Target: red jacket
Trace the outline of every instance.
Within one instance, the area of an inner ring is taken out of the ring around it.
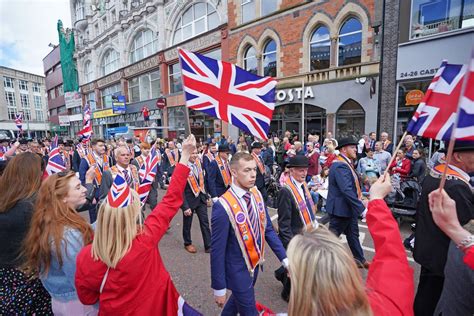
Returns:
[[[319,174],[319,154],[316,152],[315,152],[310,156],[311,155],[307,155],[307,156],[309,160],[309,164],[308,173],[307,171],[308,176],[313,176]]]
[[[474,269],[474,246],[471,246],[466,252],[464,258],[464,263],[469,266],[473,271]]]
[[[375,255],[368,271],[366,286],[370,304],[374,315],[378,316],[413,315],[414,290],[413,271],[408,262],[401,238],[398,226],[389,209],[383,200],[374,200],[368,203],[367,225],[374,242],[375,251]]]
[[[399,173],[401,177],[407,177],[410,172],[411,168],[411,160],[404,158],[402,161],[402,165],[401,167],[397,167],[397,162],[395,159],[389,167],[390,173],[391,174]]]
[[[108,267],[99,260],[95,262],[91,255],[91,245],[84,247],[77,257],[77,265],[75,283],[78,296],[82,303],[89,305],[99,302],[99,315],[178,315],[178,301],[179,295],[162,261],[158,247],[158,243],[167,230],[170,222],[177,212],[183,201],[183,194],[190,169],[179,163],[173,173],[172,181],[164,198],[146,219],[144,225],[143,233],[136,236],[132,243],[130,251],[124,256],[115,269],[110,269],[102,294],[99,293],[102,281]]]

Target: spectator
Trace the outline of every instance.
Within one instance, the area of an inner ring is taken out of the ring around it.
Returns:
[[[381,133],[381,138],[380,140],[382,144],[382,149],[386,151],[391,154],[392,154],[393,150],[393,143],[389,140],[389,136],[388,133],[384,132]]]
[[[314,204],[317,205],[318,203],[319,198],[318,189],[317,175],[315,175],[310,178],[308,182],[308,188],[310,192],[311,196],[312,199]]]
[[[261,155],[264,165],[267,166],[271,171],[274,163],[274,153],[272,148],[270,147],[268,142],[263,142],[262,145],[263,147]]]
[[[379,178],[377,177],[381,174],[380,167],[378,161],[374,159],[374,152],[371,148],[367,148],[367,156],[363,158],[360,159],[358,165],[358,172],[363,175],[365,175],[368,177],[372,177]]]
[[[375,149],[376,138],[376,134],[375,132],[371,132],[370,134],[369,132],[368,147],[368,148],[372,149],[373,152]]]
[[[404,146],[403,148],[405,149],[406,157],[407,158],[411,160],[412,160],[413,152],[416,148],[414,144],[414,140],[412,135],[406,135],[405,139],[404,140]]]
[[[338,143],[336,139],[334,138],[333,137],[332,132],[327,131],[329,132],[326,133],[326,137],[325,141],[327,139],[331,141],[332,143],[333,141],[334,147],[336,147],[338,146]]]
[[[395,159],[389,167],[389,170],[391,175],[398,174],[402,179],[408,177],[409,174],[411,170],[411,162],[410,160],[406,158],[406,153],[405,149],[400,149],[397,153],[396,159]]]
[[[283,186],[285,185],[286,181],[289,176],[289,168],[287,167],[285,167],[284,171],[281,173],[279,181],[280,185]]]
[[[366,150],[368,147],[369,140],[368,136],[364,134],[360,140],[358,142],[357,149],[357,153],[358,159],[360,159],[365,156]]]
[[[331,143],[327,148],[326,153],[324,156],[325,158],[323,163],[323,167],[325,167],[330,168],[333,162],[336,158],[337,156],[335,153],[335,149],[333,145]]]
[[[312,177],[318,175],[319,171],[319,156],[318,152],[314,149],[314,144],[311,142],[307,142],[306,146],[307,152],[306,156],[308,157],[309,163],[307,177],[306,181],[309,182]]]
[[[24,258],[21,254],[21,247],[30,225],[30,220],[33,214],[36,194],[41,184],[41,159],[38,154],[28,153],[23,153],[12,158],[8,163],[0,180],[0,190],[1,194],[0,205],[0,306],[0,314],[11,315],[45,315],[52,314],[51,305],[51,298],[39,279],[32,273],[25,273],[20,269],[24,262]]]
[[[419,149],[417,149],[413,151],[413,159],[411,163],[411,168],[410,177],[414,177],[420,185],[421,186],[426,174],[426,163],[423,156],[423,151]]]
[[[378,163],[380,170],[380,174],[383,174],[388,166],[388,164],[390,161],[391,157],[391,153],[388,152],[383,149],[383,143],[380,141],[375,143],[375,147],[374,158]]]

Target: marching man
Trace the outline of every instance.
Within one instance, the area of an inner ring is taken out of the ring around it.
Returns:
[[[214,161],[211,162],[209,166],[209,171],[208,178],[210,181],[208,182],[209,192],[213,202],[217,202],[218,198],[225,193],[231,184],[231,175],[229,166],[228,159],[229,148],[227,144],[222,144],[224,145],[219,146],[218,153]]]
[[[232,186],[218,200],[213,206],[212,214],[211,257],[211,285],[214,291],[214,297],[218,306],[222,307],[226,301],[226,293],[228,288],[233,292],[223,310],[222,315],[239,315],[251,316],[258,315],[255,298],[254,287],[259,271],[259,266],[264,262],[264,246],[266,241],[283,265],[287,267],[287,260],[285,250],[273,227],[265,206],[262,195],[255,186],[257,167],[254,159],[249,153],[239,152],[234,155],[230,163],[230,170],[233,177]]]

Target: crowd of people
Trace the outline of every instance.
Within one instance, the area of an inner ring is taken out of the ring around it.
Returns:
[[[273,274],[282,284],[281,298],[289,302],[288,315],[472,315],[474,303],[468,289],[473,285],[473,252],[472,221],[474,217],[472,177],[474,170],[474,144],[456,144],[451,164],[446,164],[440,151],[428,162],[422,143],[411,135],[405,136],[398,151],[387,133],[365,135],[359,140],[352,137],[336,140],[329,131],[322,140],[319,135],[309,133],[304,144],[288,131],[284,135],[263,141],[242,134],[235,143],[229,136],[196,141],[192,135],[185,139],[157,139],[149,142],[138,139],[92,139],[86,146],[78,140],[60,139],[57,144],[65,170],[51,175],[46,172],[52,143],[50,139],[0,139],[0,238],[0,314],[115,315],[201,315],[181,297],[164,265],[157,246],[178,211],[182,210],[183,249],[192,255],[201,249],[190,237],[194,213],[198,217],[204,253],[210,253],[211,286],[216,304],[223,308],[222,315],[259,315],[254,288],[265,257],[265,241],[282,264]],[[414,258],[422,267],[416,299],[413,272],[408,263],[397,223],[385,201],[400,190],[406,181],[414,181],[421,187],[416,222]],[[152,155],[158,161],[146,201],[151,211],[148,215],[140,201],[140,186]],[[366,259],[359,238],[359,220],[366,221],[374,242],[376,254],[371,263]],[[267,208],[270,204],[278,210],[278,230],[274,229]],[[448,170],[445,191],[437,191],[444,168]],[[365,285],[357,269],[368,269],[369,276]],[[350,253],[339,238],[341,234],[345,234]],[[165,197],[158,199],[158,189],[166,190]],[[278,190],[269,189],[273,181]],[[88,219],[79,213],[87,211]]]

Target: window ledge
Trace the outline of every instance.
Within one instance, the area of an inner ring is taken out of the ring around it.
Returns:
[[[458,29],[444,32],[427,36],[426,36],[419,38],[411,39],[407,42],[403,43],[398,44],[399,47],[406,46],[418,43],[424,42],[441,39],[442,38],[460,35],[467,33],[469,33],[474,32],[474,27],[467,27],[469,28]]]

